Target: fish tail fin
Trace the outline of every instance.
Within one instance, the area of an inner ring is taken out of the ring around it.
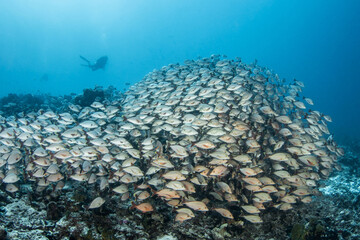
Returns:
[[[131,210],[135,208],[136,208],[136,204],[132,201],[131,202],[131,206],[128,208]]]

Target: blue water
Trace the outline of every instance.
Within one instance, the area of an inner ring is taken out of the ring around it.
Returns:
[[[314,108],[332,116],[334,122],[330,126],[330,130],[339,136],[359,136],[360,102],[359,98],[360,82],[359,76],[360,64],[360,0],[308,0],[302,1],[280,0],[275,1],[235,0],[231,1],[155,0],[120,1],[62,0],[45,1],[41,0],[0,1],[0,97],[5,96],[9,93],[49,93],[53,95],[76,93],[81,93],[84,88],[91,88],[97,85],[107,86],[112,85],[120,89],[126,88],[125,83],[137,83],[148,72],[168,64],[201,57],[207,57],[214,53],[224,54],[231,58],[240,56],[247,64],[257,59],[259,65],[267,66],[289,81],[294,78],[305,82],[304,95],[313,99],[315,103]],[[80,54],[94,61],[104,54],[110,58],[106,69],[93,72],[89,69],[79,65],[84,63],[79,57]]]

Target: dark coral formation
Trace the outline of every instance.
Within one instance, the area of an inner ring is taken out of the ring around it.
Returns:
[[[47,94],[19,94],[11,93],[4,97],[0,98],[0,113],[5,116],[9,116],[12,115],[21,117],[21,116],[30,112],[36,112],[40,110],[46,110],[51,109],[56,112],[61,112],[68,111],[68,104],[78,104],[84,107],[89,106],[95,101],[103,101],[108,99],[113,96],[116,89],[111,86],[105,89],[101,87],[96,87],[93,89],[84,89],[82,95],[77,95],[73,93],[69,95],[59,96],[55,97]]]
[[[101,89],[84,89],[82,95],[78,95],[75,99],[75,103],[78,104],[83,107],[89,106],[95,101],[103,101],[105,96],[104,91]]]
[[[44,102],[45,97],[44,95],[22,94],[17,94],[11,93],[7,96],[0,99],[0,111],[2,111],[8,115],[10,115],[15,114],[20,112],[35,111],[41,108],[45,101]]]

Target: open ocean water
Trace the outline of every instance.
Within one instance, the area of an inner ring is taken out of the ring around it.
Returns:
[[[360,179],[360,95],[360,2],[356,0],[287,1],[283,0],[171,1],[160,0],[116,1],[68,1],[15,0],[0,2],[0,239],[297,239],[360,239]],[[181,207],[193,211],[179,214]],[[253,213],[242,206],[250,206]]]

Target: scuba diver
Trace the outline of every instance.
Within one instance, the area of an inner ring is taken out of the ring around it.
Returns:
[[[95,71],[99,69],[104,69],[107,62],[108,58],[107,56],[100,57],[94,64],[91,64],[91,62],[82,56],[80,54],[80,58],[88,63],[86,64],[88,65],[82,64],[82,66],[88,67],[92,69],[92,71]]]

